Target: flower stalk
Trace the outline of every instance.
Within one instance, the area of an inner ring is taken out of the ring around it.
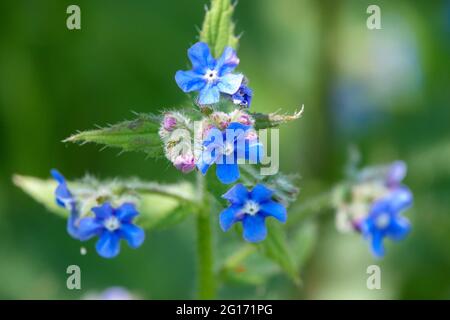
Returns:
[[[209,196],[206,190],[206,178],[199,172],[197,176],[198,198],[199,202],[199,209],[197,219],[197,239],[198,261],[198,298],[205,300],[214,299],[216,295],[216,278],[214,272],[213,240],[213,236],[211,222],[211,208]]]

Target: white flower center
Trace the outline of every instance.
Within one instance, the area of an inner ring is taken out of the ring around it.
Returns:
[[[260,209],[259,204],[254,201],[250,200],[249,200],[244,204],[243,209],[243,213],[251,215],[256,215],[259,211]]]
[[[234,151],[234,143],[226,143],[223,147],[223,155],[227,156],[232,154]]]
[[[381,229],[382,229],[386,228],[389,224],[391,219],[389,214],[387,213],[381,213],[377,218],[376,216],[375,222],[376,226]]]
[[[119,220],[114,216],[112,216],[106,219],[105,219],[104,223],[104,227],[110,231],[114,231],[120,228],[121,225]]]
[[[209,82],[213,82],[218,78],[218,74],[216,70],[214,70],[208,69],[204,76],[205,79]]]

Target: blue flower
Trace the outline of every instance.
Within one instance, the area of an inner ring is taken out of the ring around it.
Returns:
[[[234,104],[249,108],[251,104],[253,93],[253,92],[249,87],[245,85],[241,85],[241,86],[238,91],[234,94],[231,97]]]
[[[64,176],[58,171],[56,169],[52,169],[51,174],[53,177],[58,183],[58,185],[55,191],[55,193],[56,203],[60,206],[71,210],[75,203],[74,198],[67,185],[67,183]]]
[[[239,65],[239,60],[234,50],[230,47],[226,47],[221,57],[217,60],[213,57],[207,44],[199,41],[188,50],[188,55],[192,65],[192,70],[186,71],[178,71],[174,77],[179,87],[186,93],[195,91],[199,91],[198,103],[201,105],[210,105],[219,102],[220,98],[220,93],[231,95],[235,94],[238,90],[243,80],[243,75],[230,73]]]
[[[259,141],[253,129],[249,126],[234,122],[229,124],[226,130],[222,131],[214,127],[210,129],[206,138],[203,143],[203,150],[197,162],[197,167],[204,176],[211,165],[216,164],[216,175],[221,182],[225,184],[229,184],[237,181],[240,176],[238,161],[244,160],[248,160],[252,163],[259,163],[262,154],[263,146]]]
[[[96,244],[96,249],[99,255],[105,258],[112,258],[118,255],[120,251],[120,240],[125,239],[128,243],[130,247],[135,248],[139,247],[143,242],[145,238],[145,232],[140,228],[133,224],[133,219],[139,214],[134,205],[130,203],[125,203],[117,208],[113,208],[110,203],[104,203],[103,205],[92,209],[96,217],[87,217],[80,219],[78,231],[79,235],[81,241],[85,241],[90,239],[95,236],[100,236]]]
[[[408,188],[401,186],[394,190],[386,197],[374,203],[369,214],[361,223],[359,227],[364,237],[370,241],[371,251],[376,257],[380,257],[384,256],[383,238],[387,237],[397,241],[403,239],[410,231],[410,222],[399,213],[411,206],[413,199],[412,194]]]
[[[79,216],[76,206],[76,201],[69,189],[66,181],[64,176],[56,169],[52,169],[51,174],[58,183],[58,185],[55,191],[55,198],[58,205],[62,207],[70,210],[69,217],[67,223],[67,231],[72,238],[78,239],[78,229],[77,224]]]
[[[223,210],[220,215],[220,222],[221,228],[225,231],[229,230],[234,223],[238,222],[242,222],[244,232],[243,233],[244,239],[250,242],[258,242],[264,240],[267,235],[267,231],[264,220],[268,217],[273,217],[283,223],[287,221],[287,215],[286,208],[279,203],[272,200],[273,191],[261,184],[257,184],[250,192],[241,184],[237,184],[221,197],[229,201],[230,205],[227,209]]]

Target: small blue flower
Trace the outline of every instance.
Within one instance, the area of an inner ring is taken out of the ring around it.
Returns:
[[[221,197],[229,201],[230,205],[227,209],[223,210],[220,215],[220,222],[221,228],[225,231],[229,230],[234,223],[238,222],[242,222],[244,232],[243,236],[246,241],[253,242],[258,242],[264,240],[267,235],[267,231],[264,220],[268,217],[273,217],[283,223],[287,221],[287,215],[286,208],[279,203],[272,200],[273,191],[261,184],[257,184],[250,192],[241,184],[237,184]]]
[[[72,238],[78,239],[78,229],[77,224],[79,216],[76,206],[76,201],[69,189],[66,181],[64,176],[56,169],[52,169],[51,174],[58,183],[55,193],[56,203],[62,207],[70,210],[69,217],[67,223],[67,231]]]
[[[383,257],[384,253],[383,238],[388,237],[397,241],[403,239],[410,231],[410,222],[399,213],[411,206],[413,199],[412,194],[408,188],[401,186],[392,191],[388,196],[374,203],[369,214],[361,223],[359,227],[364,237],[370,241],[371,250],[375,257]]]
[[[253,92],[249,87],[245,85],[241,85],[241,86],[237,92],[231,97],[234,104],[239,105],[243,107],[249,108],[251,104],[253,93]]]
[[[133,219],[139,214],[134,205],[130,203],[125,203],[117,208],[113,208],[110,203],[104,203],[103,205],[92,209],[96,217],[87,217],[80,219],[78,230],[79,237],[82,242],[90,239],[95,236],[100,236],[96,244],[96,249],[99,255],[105,258],[112,258],[118,255],[120,251],[120,240],[125,239],[128,243],[130,247],[135,248],[139,247],[143,242],[145,238],[145,232],[140,228],[133,224]]]
[[[192,64],[192,70],[186,71],[178,71],[174,77],[179,87],[186,93],[195,91],[199,91],[198,103],[201,105],[210,105],[219,102],[220,98],[220,93],[231,95],[235,94],[238,90],[243,80],[243,75],[230,73],[239,65],[239,60],[234,50],[230,47],[226,47],[221,57],[217,60],[213,57],[207,44],[202,42],[198,42],[191,47],[187,52]]]
[[[55,193],[56,203],[60,206],[71,210],[75,203],[74,198],[67,185],[67,183],[64,176],[57,170],[52,168],[51,173],[53,177],[58,183],[58,185],[55,191]]]
[[[248,160],[253,163],[259,163],[262,153],[263,147],[251,127],[237,122],[234,122],[229,124],[226,130],[222,131],[214,127],[210,129],[206,138],[203,143],[203,151],[196,164],[201,173],[205,175],[211,165],[216,164],[216,174],[219,180],[226,185],[237,181],[240,176],[238,161],[242,159]]]

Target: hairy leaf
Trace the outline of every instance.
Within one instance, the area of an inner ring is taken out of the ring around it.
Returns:
[[[232,16],[234,11],[234,6],[230,0],[212,0],[209,8],[206,13],[202,28],[200,32],[200,41],[207,43],[211,49],[214,56],[217,57],[221,55],[225,47],[228,46],[237,49],[239,39],[234,34],[235,25],[232,20]]]
[[[34,200],[43,205],[50,211],[64,217],[68,217],[68,212],[64,209],[58,206],[55,201],[54,191],[55,191],[57,184],[54,180],[45,180],[37,178],[18,175],[13,175],[13,183],[34,199]]]
[[[117,179],[100,182],[89,176],[78,181],[68,183],[70,191],[77,199],[78,207],[82,208],[86,206],[88,211],[94,206],[100,205],[104,201],[109,201],[119,204],[130,199],[137,203],[137,206],[140,213],[139,222],[144,228],[165,227],[174,224],[182,220],[187,215],[196,212],[192,209],[195,205],[195,194],[193,186],[187,182],[170,185],[165,185],[152,182],[145,182],[135,179],[123,181]],[[35,200],[43,205],[50,211],[63,217],[67,217],[68,213],[65,209],[58,206],[55,202],[54,192],[58,183],[51,179],[44,179],[15,175],[12,182]]]
[[[304,110],[303,106],[300,111],[298,111],[291,115],[274,113],[267,114],[257,113],[251,113],[251,115],[255,120],[255,129],[260,130],[258,129],[263,129],[275,127],[298,119],[302,116]]]
[[[163,147],[158,133],[161,120],[160,116],[149,114],[139,114],[135,120],[121,122],[117,124],[104,128],[93,130],[85,131],[75,134],[64,140],[64,142],[87,143],[94,143],[102,145],[106,147],[119,148],[124,152],[133,151],[143,152],[152,157],[163,157]]]

